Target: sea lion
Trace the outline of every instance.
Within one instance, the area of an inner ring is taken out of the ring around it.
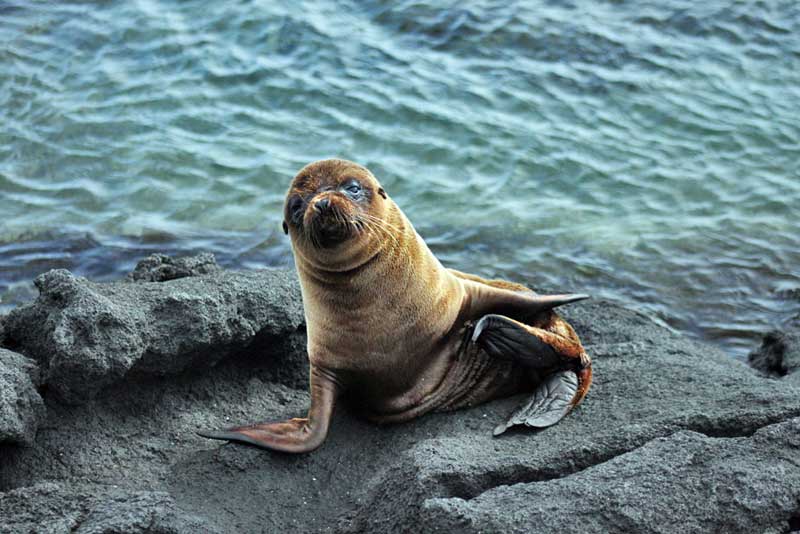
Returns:
[[[381,423],[406,421],[432,411],[454,410],[527,390],[535,391],[531,399],[495,430],[495,436],[515,424],[542,427],[553,425],[583,399],[591,383],[591,363],[572,327],[554,312],[552,308],[589,297],[577,294],[540,296],[520,284],[499,280],[489,280],[443,267],[370,171],[350,161],[331,159],[308,164],[293,179],[284,204],[284,231],[290,236],[301,287],[307,326],[311,405],[307,417],[201,433],[204,437],[245,443],[272,450],[299,453],[317,449],[325,440],[337,397],[345,390],[370,419]]]

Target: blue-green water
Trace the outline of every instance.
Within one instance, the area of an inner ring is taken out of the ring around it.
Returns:
[[[305,162],[339,155],[369,166],[446,264],[477,273],[536,282],[540,286],[612,297],[657,315],[675,328],[724,346],[733,356],[745,354],[763,330],[789,322],[800,313],[800,3],[794,0],[699,2],[678,0],[583,2],[434,1],[141,2],[0,3],[0,310],[32,297],[31,277],[49,268],[62,266],[99,280],[118,277],[149,251],[187,253],[211,249],[225,266],[246,268],[290,263],[290,245],[280,229],[282,197],[292,176]]]

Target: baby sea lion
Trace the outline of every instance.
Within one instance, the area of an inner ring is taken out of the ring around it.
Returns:
[[[345,391],[370,419],[379,422],[402,422],[432,411],[455,410],[524,391],[534,391],[533,397],[494,431],[496,436],[517,423],[540,428],[555,424],[583,399],[591,383],[591,363],[572,327],[554,312],[552,308],[589,297],[585,295],[538,295],[520,284],[499,280],[489,280],[443,267],[369,170],[347,160],[331,159],[308,164],[295,176],[285,200],[283,229],[291,239],[301,287],[307,326],[311,405],[307,417],[201,433],[209,438],[241,442],[269,449],[297,453],[315,450],[326,438],[336,399]]]

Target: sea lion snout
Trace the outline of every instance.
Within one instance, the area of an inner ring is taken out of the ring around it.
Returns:
[[[354,208],[347,199],[336,193],[327,191],[319,193],[313,197],[306,207],[306,212],[303,217],[304,223],[310,227],[319,226],[337,226],[346,225],[353,215]]]
[[[313,244],[323,248],[329,248],[339,244],[353,237],[356,233],[353,221],[353,213],[354,209],[349,200],[339,193],[330,191],[323,191],[315,196],[307,205],[303,223],[308,229]]]
[[[368,247],[376,232],[384,231],[380,222],[385,208],[382,202],[388,198],[385,192],[372,174],[362,166],[345,160],[331,159],[311,163],[300,170],[293,180],[288,192],[285,207],[284,231],[288,234],[292,230],[293,245],[306,248],[307,257],[313,257],[318,261],[330,261],[332,249],[360,238],[358,248]],[[335,261],[339,262],[342,258],[337,257]]]
[[[326,210],[330,207],[330,199],[327,197],[323,197],[318,200],[314,203],[314,207],[316,211],[320,212],[324,212]]]

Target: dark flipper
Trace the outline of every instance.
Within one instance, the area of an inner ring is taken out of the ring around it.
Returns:
[[[560,363],[561,359],[553,347],[528,331],[527,326],[501,315],[491,314],[483,317],[477,322],[473,331],[472,341],[479,344],[488,354],[498,359],[517,360],[529,367],[552,369]]]
[[[566,328],[564,322],[552,324],[553,331],[530,326],[501,315],[486,315],[479,320],[473,331],[472,340],[493,357],[504,359],[513,359],[526,366],[546,374],[546,378],[540,383],[533,396],[511,416],[507,422],[495,428],[494,435],[499,435],[512,426],[519,425],[542,428],[555,424],[583,399],[591,383],[591,362],[571,328]]]
[[[263,423],[250,426],[236,427],[221,431],[198,431],[199,435],[208,438],[243,443],[266,449],[295,453],[309,452],[319,447],[326,438],[338,388],[334,377],[318,368],[312,366],[310,383],[311,395],[311,406],[307,418],[295,418],[283,422]]]
[[[544,428],[553,425],[562,419],[575,406],[572,402],[578,391],[579,383],[577,374],[570,370],[563,370],[551,374],[544,379],[530,399],[517,409],[507,421],[494,428],[493,433],[496,437],[512,426],[521,425],[537,428]]]

